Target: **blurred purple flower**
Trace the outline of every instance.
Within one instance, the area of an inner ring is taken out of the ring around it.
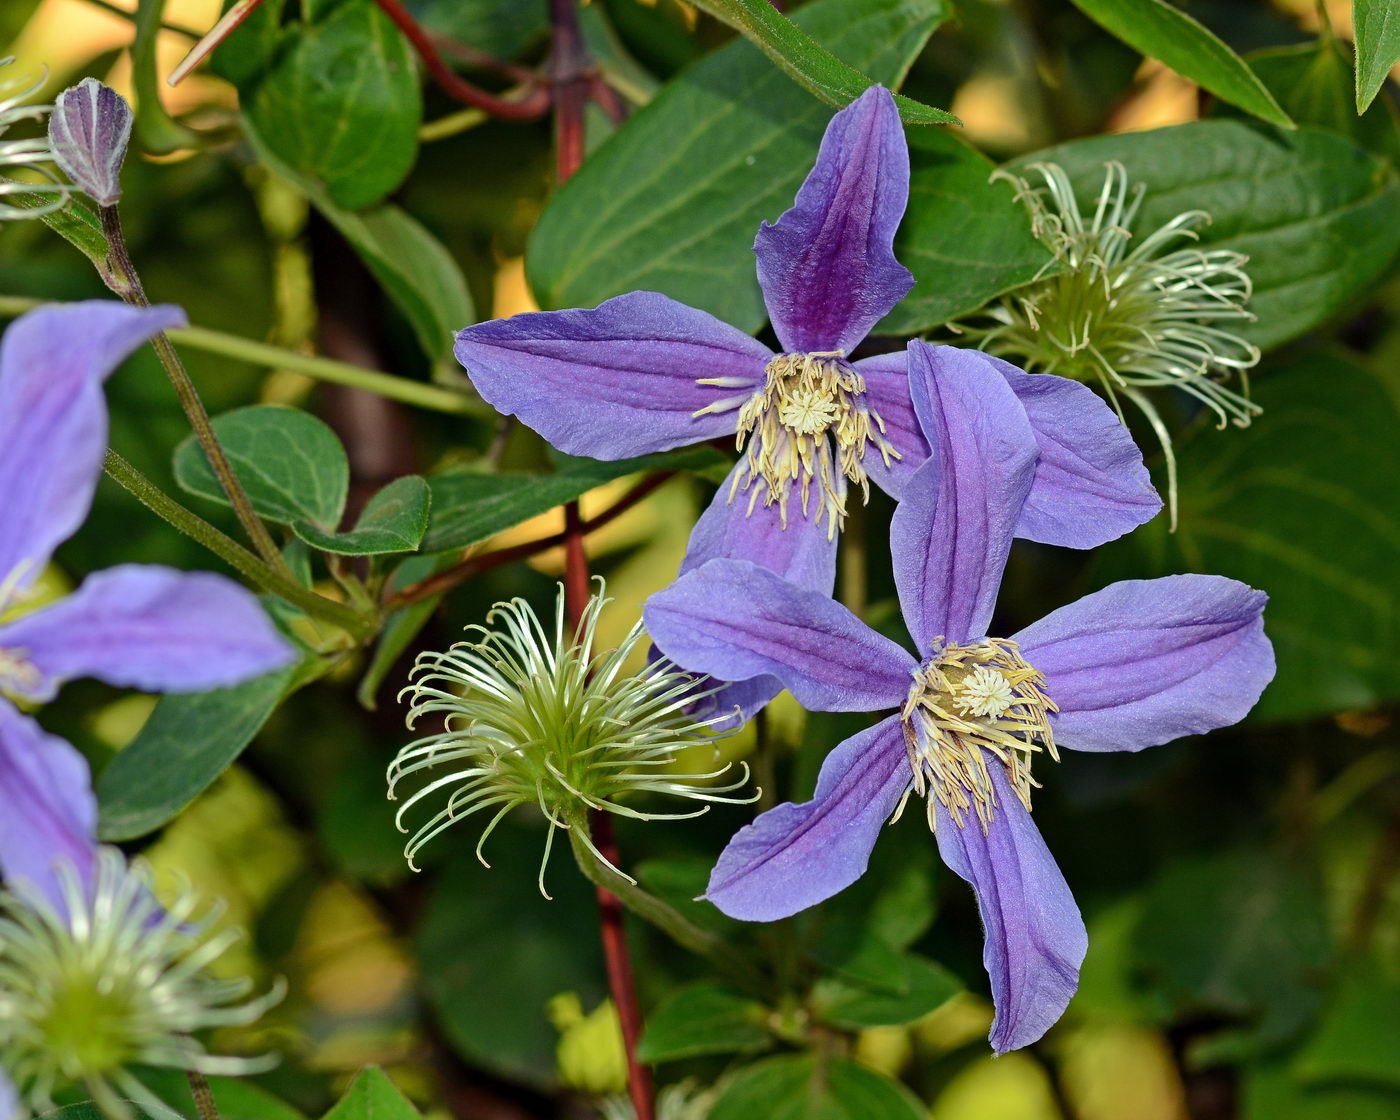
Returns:
[[[844,519],[848,484],[867,492],[871,480],[899,499],[930,450],[912,411],[904,352],[848,361],[851,351],[908,290],[914,280],[893,254],[893,239],[909,198],[909,156],[897,109],[889,92],[877,85],[834,116],[792,208],[759,230],[754,246],[759,280],[782,354],[703,312],[653,292],[630,292],[588,309],[523,314],[461,330],[454,351],[480,393],[501,412],[514,415],[567,453],[611,460],[655,452],[735,434],[745,451],[692,533],[682,573],[718,556],[751,560],[805,587],[829,593],[834,587],[836,534]],[[1113,539],[1151,518],[1161,506],[1132,438],[1092,390],[1061,378],[1028,375],[988,356],[944,347],[939,360],[989,362],[1009,380],[1041,446],[1040,466],[1017,534],[1046,543],[1085,549]],[[721,699],[750,715],[781,689],[774,680],[756,680],[728,690]]]
[[[120,173],[127,151],[132,125],[132,114],[127,102],[114,90],[90,77],[59,94],[49,121],[49,138],[54,160],[76,186],[100,205],[114,205],[121,196]]]
[[[983,361],[940,362],[935,350],[916,341],[908,352],[916,414],[935,452],[911,482],[892,522],[891,543],[901,610],[919,651],[918,659],[864,624],[842,605],[745,561],[713,560],[649,599],[644,618],[655,643],[681,667],[735,681],[772,673],[810,710],[897,712],[839,745],[825,760],[812,802],[776,806],[734,836],[712,873],[706,897],[732,917],[763,921],[785,917],[835,894],[863,874],[878,831],[912,792],[924,796],[942,857],[977,893],[986,935],[984,956],[998,1012],[989,1039],[998,1053],[1028,1045],[1057,1020],[1075,990],[1087,940],[1079,911],[1029,812],[1033,755],[1061,745],[1087,751],[1136,750],[1234,723],[1249,711],[1274,673],[1272,648],[1261,627],[1265,594],[1223,577],[1196,574],[1117,583],[1058,610],[1009,639],[986,637],[1009,548],[1037,469],[1037,439],[1011,386]]]
[[[0,620],[16,606],[57,547],[84,522],[100,472],[107,439],[107,415],[102,382],[133,349],[157,331],[184,323],[183,312],[171,305],[139,310],[116,302],[94,301],[38,309],[15,321],[0,340]],[[249,591],[220,576],[125,564],[90,576],[71,596],[0,623],[0,692],[24,701],[47,702],[69,678],[94,677],[114,685],[156,692],[200,691],[231,685],[287,665],[294,654]],[[54,867],[67,859],[86,876],[95,856],[96,807],[86,760],[67,741],[49,734],[0,695],[0,871],[8,880],[25,879],[57,903],[60,897]]]

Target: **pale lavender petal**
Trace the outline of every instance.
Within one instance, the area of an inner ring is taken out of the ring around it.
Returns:
[[[18,1094],[13,1084],[2,1069],[0,1071],[0,1120],[24,1120],[27,1114],[22,1109]]]
[[[1156,516],[1162,506],[1135,441],[1110,407],[1086,385],[1050,374],[1029,374],[991,355],[982,356],[1004,375],[1025,409],[1040,450],[1034,481],[1017,526],[1017,536],[1047,544],[1082,549],[1093,548],[1121,536]]]
[[[899,114],[889,90],[874,85],[833,118],[826,131],[814,166],[799,191],[794,204],[775,224],[763,223],[755,240],[758,276],[775,332],[784,348],[792,352],[843,351],[849,354],[871,329],[910,289],[914,277],[895,259],[892,241],[909,199],[909,156]]]
[[[997,1012],[988,1040],[998,1054],[1034,1043],[1059,1019],[1077,989],[1080,967],[1087,951],[1087,932],[1068,886],[1031,817],[1010,786],[1003,768],[989,760],[989,769],[999,802],[985,835],[974,815],[960,828],[941,805],[937,805],[937,843],[945,864],[974,888],[984,928],[984,964],[988,973]]]
[[[111,300],[44,307],[23,315],[9,327],[0,343],[0,599],[8,579],[14,589],[22,589],[42,571],[54,549],[74,532],[86,517],[106,449],[107,415],[101,383],[129,353],[156,332],[184,323],[184,313],[172,305],[139,310]]]
[[[0,872],[10,884],[28,883],[54,904],[63,905],[57,869],[67,862],[84,877],[90,875],[96,855],[95,833],[97,810],[86,760],[69,742],[44,732],[40,726],[0,698],[0,848]]]
[[[905,622],[922,652],[931,653],[940,638],[957,643],[986,636],[1018,517],[1031,484],[1037,456],[1036,443],[1024,410],[1006,382],[992,367],[970,352],[934,357],[932,347],[914,341],[908,350],[911,395],[933,453],[909,483],[892,520],[891,541],[895,578]]]
[[[63,681],[93,676],[110,684],[153,692],[197,692],[230,686],[286,666],[294,659],[293,649],[272,624],[254,595],[226,578],[208,573],[188,573],[155,566],[123,565],[90,576],[74,594],[0,628],[0,649],[16,650],[39,673],[39,682],[23,691],[37,701],[51,698]]]
[[[132,126],[132,113],[128,104],[116,91],[89,77],[59,94],[49,122],[49,136],[55,161],[73,183],[87,195],[103,206],[115,204],[121,196],[119,176],[126,154]]]
[[[806,709],[820,711],[877,711],[901,706],[908,692],[914,660],[905,650],[873,630],[825,594],[799,587],[748,561],[712,560],[649,598],[644,610],[645,626],[659,649],[683,668],[723,680],[742,681],[765,674],[776,675]]]
[[[1046,675],[1046,691],[1061,710],[1051,718],[1058,744],[1087,751],[1134,751],[1236,723],[1250,711],[1275,672],[1273,648],[1263,630],[1262,613],[1268,596],[1237,581],[1214,575],[1189,574],[1115,583],[1054,612],[1014,636],[1025,659]]]
[[[594,308],[527,313],[466,328],[458,333],[454,352],[480,394],[500,412],[513,415],[566,453],[610,460],[660,451],[734,433],[738,408],[761,385],[771,353],[763,344],[712,316],[654,292],[634,292],[611,299]],[[721,379],[722,385],[698,384],[709,379]],[[693,414],[709,408],[716,410],[697,417]]]
[[[882,829],[911,783],[911,773],[899,718],[892,716],[836,746],[823,763],[813,800],[800,805],[784,803],[762,814],[732,837],[712,872],[705,897],[728,916],[748,921],[771,921],[792,915],[838,893],[865,873],[870,853]]]
[[[862,462],[870,479],[895,499],[903,498],[909,480],[929,456],[929,448],[914,410],[910,392],[906,354],[903,350],[859,360],[853,364],[866,383],[865,401],[869,409],[878,415],[883,424],[883,435],[901,455],[887,466],[878,451],[870,448]]]

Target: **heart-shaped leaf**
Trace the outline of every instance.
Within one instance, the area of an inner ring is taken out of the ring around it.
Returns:
[[[310,522],[298,521],[292,526],[295,533],[309,544],[326,552],[354,556],[377,555],[416,551],[427,529],[431,496],[427,481],[419,476],[405,476],[389,484],[371,498],[352,529],[341,533],[329,532]]]

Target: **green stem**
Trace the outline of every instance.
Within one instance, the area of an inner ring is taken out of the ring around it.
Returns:
[[[241,525],[263,560],[288,578],[291,572],[266,527],[254,509],[213,430],[211,420],[185,367],[167,334],[160,331],[152,341],[193,430]],[[151,306],[127,250],[116,205],[101,207],[100,214],[104,233],[108,242],[112,271],[118,282],[111,287],[126,303],[140,307]]]
[[[581,822],[569,828],[571,847],[581,871],[592,883],[609,891],[634,913],[656,926],[680,945],[712,961],[738,983],[749,990],[762,990],[765,986],[761,973],[721,936],[695,924],[668,904],[600,862],[582,841],[579,830],[587,825]]]
[[[192,1069],[186,1071],[187,1078],[200,1120],[221,1120],[215,1100],[207,1079],[202,1072]]]
[[[375,624],[343,605],[318,594],[271,567],[230,537],[174,500],[116,452],[108,449],[103,467],[109,476],[160,517],[221,558],[247,579],[312,616],[337,626],[360,639],[372,636]]]

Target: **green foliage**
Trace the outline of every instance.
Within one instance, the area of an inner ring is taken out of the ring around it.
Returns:
[[[760,1116],[774,1120],[865,1120],[876,1117],[888,1120],[922,1117],[926,1113],[907,1090],[874,1071],[847,1060],[797,1056],[772,1058],[742,1070],[729,1083],[709,1114],[710,1120],[744,1120]]]
[[[637,1053],[639,1060],[652,1064],[700,1055],[750,1052],[767,1048],[772,1037],[763,1024],[768,1013],[763,1005],[723,985],[706,982],[679,990],[651,1013],[644,1036]]]
[[[417,1120],[421,1115],[403,1095],[383,1071],[375,1067],[367,1067],[358,1073],[341,1099],[325,1116],[323,1120]]]
[[[1393,5],[1383,0],[1353,0],[1353,21],[1355,32],[1357,60],[1355,82],[1355,101],[1357,114],[1364,113],[1375,98],[1392,66],[1400,59],[1400,14]]]
[[[306,542],[325,551],[348,556],[364,556],[415,551],[428,526],[431,492],[426,479],[412,475],[395,480],[371,497],[351,530],[339,533],[329,532],[312,523],[298,521],[293,530]]]

